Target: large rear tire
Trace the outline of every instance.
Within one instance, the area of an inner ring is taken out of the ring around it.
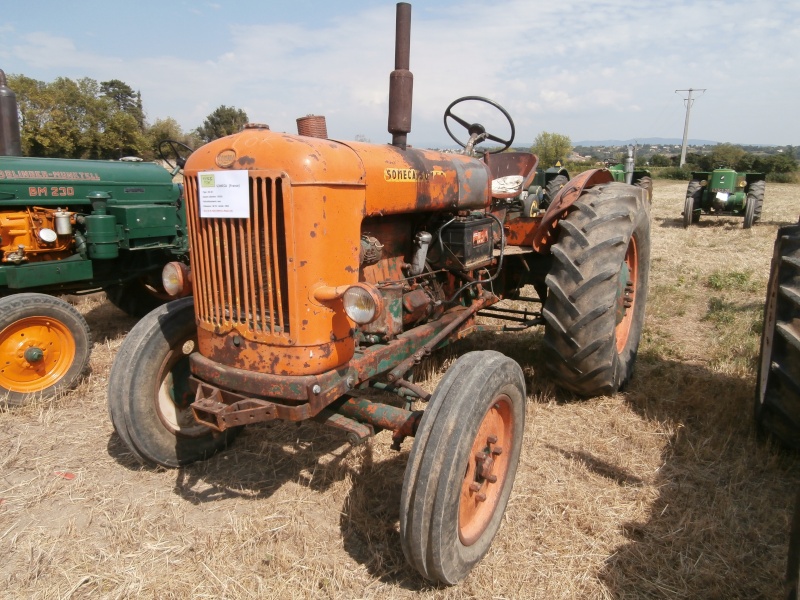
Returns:
[[[82,315],[71,305],[53,296],[35,293],[22,293],[0,298],[0,400],[12,405],[22,405],[34,398],[50,398],[77,385],[88,366],[92,345],[89,327]]]
[[[193,298],[184,298],[162,306],[145,316],[129,333],[119,350],[112,367],[108,388],[109,411],[115,430],[137,458],[144,463],[176,467],[207,458],[227,446],[235,434],[236,429],[218,433],[196,422],[189,407],[194,398],[188,385],[189,367],[189,355],[196,350],[196,327],[194,317]]]
[[[649,204],[642,191],[623,183],[610,183],[589,189],[573,205],[574,210],[559,223],[560,231],[558,241],[552,248],[554,262],[545,280],[549,291],[543,310],[545,321],[545,343],[548,349],[547,366],[559,385],[584,397],[613,393],[631,378],[644,320],[650,258],[650,233]]]
[[[743,227],[745,229],[750,229],[754,223],[755,213],[755,202],[749,195],[746,200]]]
[[[651,177],[647,176],[644,176],[639,179],[633,182],[633,186],[634,185],[641,188],[646,190],[648,195],[648,201],[652,202],[653,190],[653,182]]]
[[[692,180],[688,185],[686,195],[683,216],[683,224],[686,229],[700,220],[701,206],[702,186],[698,180]]]
[[[800,225],[779,228],[775,243],[765,306],[755,398],[755,418],[759,427],[787,447],[800,451]]]
[[[420,423],[406,469],[401,495],[400,528],[402,547],[407,560],[427,579],[453,585],[463,579],[487,552],[499,528],[513,484],[522,445],[525,415],[525,384],[522,370],[515,361],[493,350],[463,354],[447,372],[434,393]]]

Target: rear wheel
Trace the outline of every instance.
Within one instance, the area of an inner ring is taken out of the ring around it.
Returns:
[[[686,195],[683,216],[683,224],[686,229],[692,224],[696,224],[700,219],[702,187],[698,180],[693,180],[688,184]]]
[[[651,177],[647,176],[644,176],[637,180],[633,183],[635,186],[640,187],[646,190],[648,194],[648,200],[652,202],[653,188],[653,182]]]
[[[218,433],[196,422],[189,407],[194,398],[188,385],[189,369],[189,355],[196,350],[196,329],[194,317],[193,298],[184,298],[165,305],[146,315],[130,332],[120,348],[111,370],[108,388],[109,411],[115,428],[123,441],[142,462],[171,467],[176,467],[207,458],[225,447],[235,434],[236,429]]]
[[[758,425],[787,447],[800,451],[800,224],[779,229],[775,244],[765,306],[755,400],[755,417]]]
[[[650,240],[649,203],[631,186],[621,183],[610,183],[587,190],[573,206],[574,210],[559,223],[560,230],[558,242],[552,246],[554,261],[546,280],[548,292],[543,311],[545,322],[545,343],[548,348],[547,365],[559,385],[585,397],[616,392],[631,376],[639,344],[644,318],[650,257]]]
[[[448,370],[431,399],[417,431],[405,474],[401,496],[400,524],[402,547],[407,560],[427,579],[449,584],[461,581],[487,552],[499,528],[513,484],[521,449],[525,415],[525,384],[522,370],[515,361],[493,350],[465,354]]]
[[[564,175],[558,175],[545,185],[544,194],[544,201],[543,203],[545,207],[549,205],[558,193],[568,182],[568,178]]]
[[[72,305],[52,296],[35,293],[20,293],[0,299],[0,399],[12,405],[21,405],[36,397],[50,398],[75,386],[88,366],[91,349],[91,335],[88,325],[81,314]]]

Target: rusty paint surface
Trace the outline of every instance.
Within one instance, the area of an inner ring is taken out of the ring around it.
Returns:
[[[593,186],[613,181],[613,177],[607,169],[586,170],[570,180],[558,193],[549,206],[534,234],[533,246],[536,251],[542,253],[547,253],[555,238],[558,222],[561,218],[565,217],[569,209],[585,190]]]

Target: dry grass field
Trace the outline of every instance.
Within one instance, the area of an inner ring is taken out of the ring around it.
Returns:
[[[489,554],[459,587],[432,587],[405,564],[398,533],[399,494],[411,439],[399,453],[391,451],[386,431],[361,447],[350,448],[341,433],[313,424],[270,424],[247,428],[232,448],[209,461],[180,470],[147,469],[137,463],[114,434],[106,411],[107,380],[113,357],[133,321],[99,298],[79,302],[95,336],[90,375],[75,391],[54,401],[0,412],[0,597],[17,599],[164,598],[398,599],[405,598],[567,599],[582,598],[781,598],[791,510],[800,481],[800,461],[757,438],[752,423],[753,392],[764,296],[776,227],[796,221],[800,212],[800,185],[768,184],[762,223],[743,231],[741,219],[704,219],[687,231],[681,226],[685,182],[656,181],[652,218],[652,258],[648,312],[635,378],[624,392],[581,402],[555,389],[542,370],[542,331],[472,337],[454,348],[455,353],[484,346],[499,349],[522,363],[528,387],[526,442],[506,518]],[[432,390],[453,354],[430,367],[424,386]]]

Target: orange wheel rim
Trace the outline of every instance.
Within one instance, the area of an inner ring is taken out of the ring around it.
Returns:
[[[635,237],[631,236],[626,252],[620,279],[620,291],[618,301],[618,316],[616,328],[616,349],[618,354],[622,352],[628,342],[633,316],[635,312],[638,272],[638,251]]]
[[[209,429],[195,420],[189,405],[195,399],[187,383],[189,374],[189,355],[195,350],[197,337],[193,334],[181,342],[173,346],[165,356],[158,371],[153,392],[154,407],[160,420],[167,430],[174,435],[184,437],[201,437],[208,434]]]
[[[497,509],[506,481],[513,444],[513,417],[510,398],[504,393],[495,398],[480,425],[472,445],[464,479],[462,483],[459,507],[459,537],[462,544],[468,546],[476,542],[486,529]]]
[[[77,350],[74,336],[65,324],[51,317],[34,316],[20,319],[0,332],[0,387],[12,392],[27,393],[42,391],[55,384],[65,376],[74,362]]]

